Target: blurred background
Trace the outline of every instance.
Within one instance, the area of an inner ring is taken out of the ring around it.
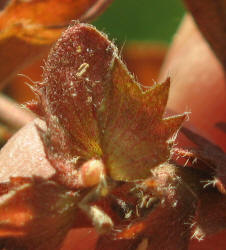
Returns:
[[[132,41],[150,41],[163,43],[167,44],[171,41],[174,34],[178,26],[185,11],[183,4],[181,0],[134,0],[115,0],[112,5],[108,8],[106,12],[97,19],[93,24],[97,26],[101,30],[105,31],[112,38],[121,43]]]

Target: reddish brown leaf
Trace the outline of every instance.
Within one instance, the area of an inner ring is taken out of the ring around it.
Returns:
[[[183,133],[193,142],[199,146],[199,150],[194,150],[194,158],[196,157],[203,162],[204,162],[204,167],[208,170],[212,171],[212,179],[213,177],[212,183],[214,186],[215,184],[221,193],[226,194],[226,177],[225,173],[226,169],[226,155],[225,153],[219,146],[215,145],[203,137],[186,128],[182,128]],[[211,180],[209,180],[210,185],[211,184]]]
[[[225,42],[226,38],[226,0],[213,0],[215,1],[209,0],[202,1],[192,0],[184,0],[195,19],[195,20],[199,27],[201,31],[213,49],[218,58],[220,59],[225,69],[226,66],[226,46]]]
[[[76,185],[75,169],[79,162],[94,158],[103,160],[106,168],[112,178],[118,180],[134,180],[150,176],[150,169],[168,160],[170,156],[171,145],[178,130],[186,115],[163,118],[165,107],[167,101],[170,82],[169,78],[165,83],[157,84],[145,90],[137,83],[129,73],[117,54],[117,49],[106,37],[91,26],[83,24],[76,24],[68,29],[62,36],[50,53],[44,71],[43,83],[36,86],[40,101],[37,105],[38,109],[42,110],[50,133],[42,135],[50,160],[57,170],[65,174],[59,174],[59,178],[64,178],[63,182],[69,185]]]
[[[25,247],[28,249],[40,249],[44,250],[53,249],[59,249],[62,240],[67,232],[73,225],[76,215],[76,203],[80,196],[74,192],[70,192],[54,182],[40,179],[22,178],[12,178],[9,183],[1,184],[0,189],[2,193],[0,199],[0,238],[14,238],[5,242],[6,249]],[[19,240],[23,236],[23,241]]]

